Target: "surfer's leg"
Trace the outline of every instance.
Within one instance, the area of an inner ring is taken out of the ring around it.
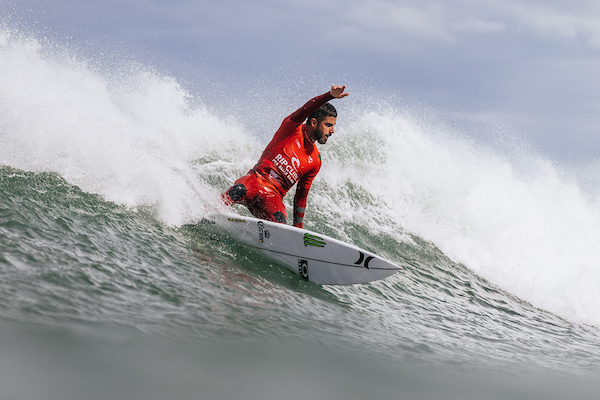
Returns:
[[[283,199],[279,196],[268,196],[263,199],[263,206],[265,218],[264,219],[282,224],[287,224],[287,211],[283,203]]]
[[[286,224],[287,222],[287,218],[285,214],[282,212],[278,211],[273,213],[274,220],[279,223]]]
[[[241,203],[247,206],[248,210],[257,218],[285,224],[287,223],[287,212],[281,196],[269,190],[263,189],[259,190],[257,194],[254,198],[242,201]]]
[[[230,206],[237,203],[242,202],[242,200],[246,200],[254,198],[258,192],[258,186],[257,182],[256,175],[250,173],[235,181],[234,185],[221,195],[222,200],[224,204]]]
[[[259,176],[251,172],[235,181],[234,185],[222,194],[222,200],[226,205],[241,204],[245,205],[254,216],[258,218],[275,222],[287,224],[287,212],[281,196],[276,190],[268,186],[268,182],[266,182]]]
[[[228,200],[225,202],[227,203],[233,204],[238,202],[246,196],[247,192],[247,188],[242,183],[235,184],[221,196]]]

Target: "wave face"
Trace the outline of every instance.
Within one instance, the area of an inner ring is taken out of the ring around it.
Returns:
[[[98,372],[111,368],[126,374],[141,387],[148,357],[164,357],[149,373],[175,383],[168,366],[211,374],[203,359],[248,383],[248,374],[260,380],[259,372],[236,372],[221,360],[226,356],[249,368],[271,348],[266,372],[294,371],[294,360],[301,360],[300,376],[339,377],[335,370],[346,368],[357,380],[347,382],[349,388],[390,396],[408,387],[424,399],[444,394],[466,399],[472,370],[539,369],[594,375],[599,364],[600,289],[600,203],[598,198],[547,160],[525,152],[504,152],[476,145],[450,130],[397,108],[371,104],[366,108],[356,98],[341,106],[337,132],[321,150],[324,165],[310,193],[306,228],[348,241],[389,258],[403,267],[404,272],[374,284],[323,288],[300,282],[293,276],[234,246],[208,242],[181,227],[219,209],[218,194],[253,166],[269,138],[253,134],[243,118],[226,118],[211,110],[217,106],[189,95],[174,79],[137,64],[106,69],[56,46],[3,29],[0,33],[0,263],[4,278],[0,288],[0,316],[17,325],[3,328],[0,341],[26,352],[25,337],[41,346],[40,361],[50,363],[53,346],[61,348],[63,329],[86,349],[66,360],[63,367],[93,386]],[[571,386],[553,382],[542,393],[528,379],[515,384],[517,395],[552,399]],[[507,378],[491,373],[474,393],[500,397]],[[116,356],[114,363],[98,361],[98,369],[76,371],[73,366],[98,356],[99,348]],[[471,371],[451,385],[441,377],[432,382],[431,371],[456,369]],[[202,384],[239,398],[242,393],[204,379]],[[331,387],[323,383],[313,393],[332,399]],[[253,345],[236,352],[227,347],[231,342]],[[271,398],[272,392],[255,391],[249,398]],[[183,381],[181,388],[195,389],[199,381]],[[34,373],[46,380],[48,371],[36,368]],[[25,356],[11,355],[24,365]],[[32,324],[48,334],[38,335]],[[186,368],[178,363],[186,355]]]
[[[548,161],[525,153],[507,159],[488,149],[478,148],[444,132],[439,135],[428,133],[428,127],[403,116],[372,112],[347,127],[346,135],[338,139],[324,158],[329,160],[322,179],[336,195],[335,202],[326,197],[318,200],[333,205],[327,212],[338,217],[340,228],[353,221],[364,220],[369,229],[376,230],[382,225],[381,216],[386,227],[401,227],[438,246],[445,255],[505,290],[539,307],[555,313],[571,321],[600,325],[600,248],[594,244],[600,240],[600,202]],[[352,195],[342,196],[344,186],[349,186],[350,190],[371,198],[372,202],[356,202]]]

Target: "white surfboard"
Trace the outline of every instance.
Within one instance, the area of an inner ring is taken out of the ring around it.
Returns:
[[[364,283],[385,278],[399,271],[400,267],[374,254],[354,246],[324,235],[291,226],[253,218],[234,215],[215,214],[202,222],[212,224],[235,240],[267,258],[283,265],[304,279],[318,284],[339,285]]]

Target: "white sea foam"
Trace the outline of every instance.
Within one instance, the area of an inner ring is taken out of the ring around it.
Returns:
[[[502,288],[533,304],[570,320],[600,326],[600,202],[549,162],[537,156],[521,152],[509,160],[496,152],[472,145],[463,139],[428,131],[428,124],[411,120],[398,114],[383,114],[371,113],[345,129],[348,134],[340,134],[332,152],[332,164],[321,173],[332,186],[348,181],[378,197],[380,210],[406,229],[432,242],[454,261],[460,262]]]
[[[84,190],[102,195],[107,199],[132,207],[151,206],[156,210],[160,218],[170,224],[178,224],[203,214],[215,207],[216,189],[200,179],[191,161],[217,155],[223,164],[243,163],[249,148],[251,153],[256,143],[237,123],[220,120],[201,106],[192,106],[188,94],[173,80],[138,66],[131,66],[117,73],[103,74],[87,63],[66,52],[54,49],[50,52],[36,40],[16,36],[5,29],[0,35],[0,119],[0,164],[27,170],[56,172]]]

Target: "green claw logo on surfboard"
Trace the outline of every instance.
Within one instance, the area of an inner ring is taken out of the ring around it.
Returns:
[[[304,239],[304,243],[305,247],[307,246],[324,247],[326,244],[323,238],[313,235],[306,233],[305,232]]]

